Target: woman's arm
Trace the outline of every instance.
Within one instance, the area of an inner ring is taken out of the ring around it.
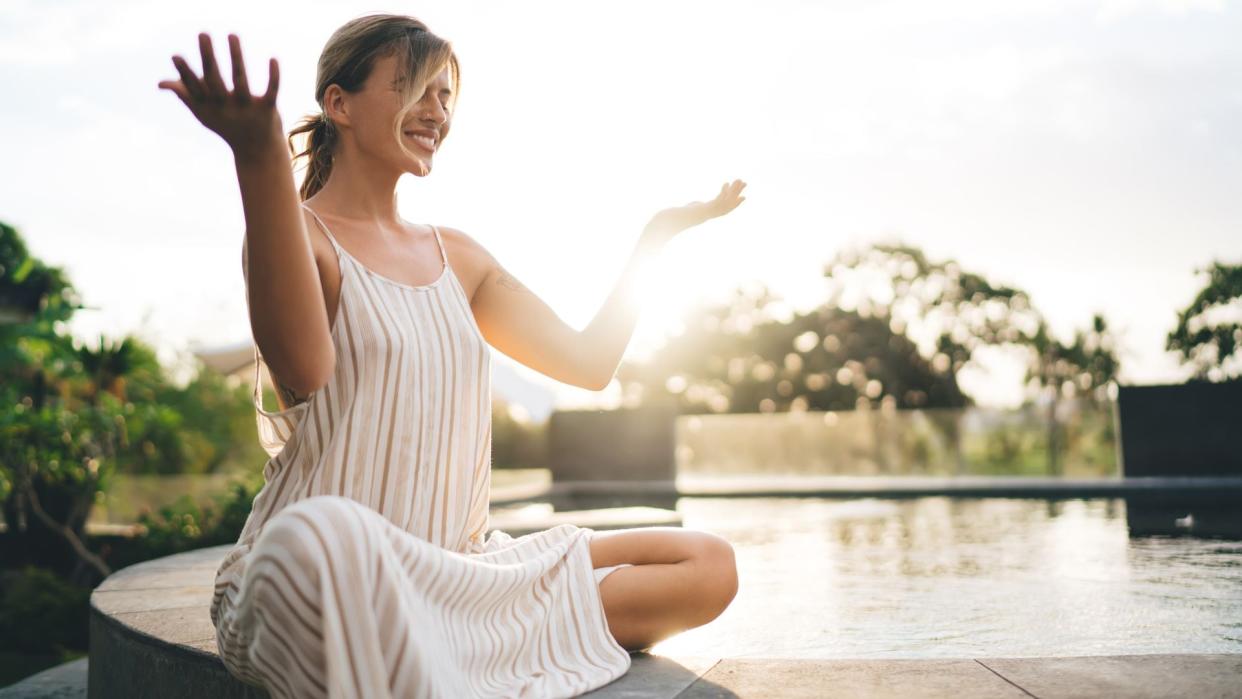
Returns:
[[[602,390],[610,382],[613,371],[607,367],[611,357],[623,353],[636,323],[638,308],[633,296],[638,276],[645,263],[658,252],[659,245],[647,235],[638,243],[621,279],[598,316],[587,330],[581,332],[564,322],[552,308],[511,273],[488,251],[470,236],[453,229],[477,264],[487,270],[484,280],[480,283],[471,300],[471,308],[482,335],[489,344],[515,360],[555,380],[589,390]],[[594,339],[592,345],[587,344],[588,337]]]
[[[645,268],[669,240],[685,230],[731,211],[746,199],[740,194],[746,183],[736,180],[722,186],[720,193],[710,201],[692,203],[659,211],[645,227],[618,281],[594,319],[580,332],[565,324],[546,303],[521,283],[480,245],[468,236],[461,236],[489,271],[472,298],[472,309],[479,327],[488,343],[520,362],[550,377],[569,384],[593,390],[602,390],[608,386],[619,365],[634,331],[641,310],[637,289]]]
[[[326,384],[334,368],[335,354],[330,335],[326,307],[318,271],[293,182],[290,159],[278,135],[267,150],[234,156],[246,224],[244,251],[247,266],[246,277],[247,302],[253,336],[266,363],[283,384],[299,395],[309,394]]]
[[[672,207],[657,212],[644,228],[635,250],[614,289],[598,313],[583,331],[583,356],[587,357],[600,390],[608,386],[621,362],[636,325],[640,309],[636,287],[649,252],[661,249],[671,240],[686,230],[733,211],[746,198],[740,194],[747,184],[740,179],[723,184],[716,197],[706,201],[694,201],[682,206]]]
[[[586,359],[594,390],[604,390],[610,383],[619,366],[634,332],[641,310],[638,287],[648,263],[652,261],[665,244],[665,238],[652,233],[649,226],[641,236],[618,281],[598,312],[582,332],[581,356]]]
[[[159,87],[173,91],[203,125],[222,137],[232,149],[246,224],[243,261],[252,334],[267,364],[286,386],[300,393],[310,393],[325,384],[333,371],[335,358],[318,270],[293,181],[291,160],[283,141],[283,126],[275,105],[280,76],[276,59],[270,59],[268,92],[258,97],[250,94],[238,37],[229,34],[234,89],[230,91],[223,82],[208,34],[199,34],[204,76],[198,78],[179,55],[172,58],[182,80],[159,82]]]

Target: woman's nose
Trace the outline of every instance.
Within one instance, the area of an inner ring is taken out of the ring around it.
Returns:
[[[448,119],[448,112],[440,102],[438,99],[435,99],[431,108],[425,112],[426,117],[432,119],[438,124],[442,124]]]

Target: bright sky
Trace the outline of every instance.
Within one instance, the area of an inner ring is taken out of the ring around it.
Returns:
[[[868,2],[631,2],[612,4],[565,2],[429,2],[391,6],[339,1],[215,2],[171,12],[167,3],[8,0],[0,6],[0,94],[5,94],[0,218],[19,227],[39,257],[66,268],[95,311],[80,311],[71,328],[82,337],[137,331],[156,342],[167,360],[191,344],[229,344],[249,338],[239,255],[244,222],[229,150],[156,82],[176,76],[169,56],[179,52],[199,67],[195,33],[208,30],[222,53],[227,32],[240,34],[256,90],[266,86],[262,63],[274,54],[283,66],[279,104],[287,128],[313,108],[314,63],[330,32],[357,14],[380,10],[414,14],[455,45],[464,71],[459,112],[430,178],[405,177],[398,190],[406,219],[451,225],[469,232],[573,326],[585,328],[612,288],[644,223],[657,209],[713,196],[725,180],[745,179],[747,201],[729,216],[689,231],[665,250],[628,356],[644,357],[699,295],[716,296],[758,279],[805,311],[822,299],[820,266],[845,244],[896,238],[1025,290],[1065,336],[1101,310],[1122,333],[1125,381],[1178,381],[1186,375],[1163,349],[1164,337],[1200,285],[1193,271],[1216,258],[1242,262],[1242,10],[1225,2],[1171,0]],[[983,402],[1007,403],[1016,396],[1013,376],[975,382]],[[556,389],[564,406],[607,397],[564,387],[523,368],[524,375]]]

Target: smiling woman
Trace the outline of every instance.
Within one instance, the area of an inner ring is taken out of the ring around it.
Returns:
[[[326,110],[306,118],[288,134],[291,150],[296,137],[307,136],[306,148],[298,156],[307,158],[307,168],[300,192],[303,200],[310,198],[327,182],[338,135],[335,120],[350,117],[337,112],[336,119],[329,117],[327,103],[343,92],[373,98],[362,113],[380,118],[391,111],[391,138],[381,130],[383,118],[352,126],[355,137],[377,147],[371,149],[380,154],[392,150],[390,143],[395,142],[402,155],[421,164],[420,175],[430,174],[430,165],[424,154],[433,154],[449,132],[451,120],[446,117],[439,129],[422,126],[408,117],[425,100],[435,100],[448,116],[454,111],[460,86],[460,70],[458,62],[448,43],[432,39],[430,32],[423,31],[420,38],[406,35],[404,27],[372,21],[343,26],[325,48],[318,62],[315,100]],[[360,57],[376,51],[378,47],[386,47],[385,55],[375,61],[369,72],[360,70]],[[397,98],[390,101],[384,89],[369,91],[364,89],[367,79],[375,75]],[[407,142],[419,150],[416,154],[406,147]],[[362,44],[369,52],[357,52]],[[328,91],[335,86],[336,92],[330,96]]]
[[[182,80],[161,82],[233,148],[246,222],[242,261],[255,348],[254,400],[261,443],[270,457],[263,469],[264,482],[236,544],[218,567],[210,612],[221,657],[231,673],[278,696],[573,696],[606,684],[628,671],[631,651],[717,616],[736,594],[736,568],[729,543],[714,534],[666,528],[607,532],[565,524],[516,538],[489,526],[491,447],[491,344],[549,375],[582,385],[597,385],[613,373],[635,324],[627,296],[635,275],[628,271],[595,323],[581,334],[568,327],[471,237],[450,227],[410,224],[397,215],[395,185],[404,174],[426,177],[447,133],[459,90],[459,69],[452,47],[411,16],[380,14],[349,21],[330,37],[319,61],[315,95],[323,111],[306,119],[285,139],[275,105],[279,71],[273,58],[266,94],[250,95],[238,37],[229,36],[234,88],[225,87],[207,35],[200,35],[203,77],[174,56]],[[727,212],[740,203],[741,182],[724,185],[716,199],[658,212],[637,246],[648,255],[681,230]],[[294,191],[288,152],[304,136],[307,171],[299,193]],[[275,411],[263,407],[260,379],[265,364],[283,399]]]

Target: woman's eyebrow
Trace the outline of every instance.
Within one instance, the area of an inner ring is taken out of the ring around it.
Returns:
[[[442,96],[451,96],[454,94],[452,88],[445,87],[440,89],[438,94]],[[392,80],[391,86],[396,87],[404,81],[404,78],[399,77]]]

